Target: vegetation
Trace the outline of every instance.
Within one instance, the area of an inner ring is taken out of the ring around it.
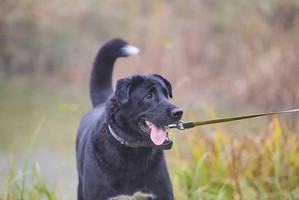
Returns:
[[[240,137],[227,134],[221,131],[219,127],[216,127],[215,131],[205,133],[197,129],[193,129],[187,139],[180,141],[176,138],[173,151],[169,159],[173,163],[170,163],[171,178],[173,183],[176,199],[181,200],[189,199],[216,200],[229,200],[233,199],[240,200],[249,200],[253,199],[262,200],[280,199],[283,200],[295,200],[299,198],[299,187],[298,183],[299,173],[299,137],[286,126],[285,123],[279,122],[278,118],[274,116],[273,121],[264,131],[262,134],[247,134]],[[50,200],[63,199],[71,199],[71,197],[63,193],[63,189],[59,187],[57,183],[51,184],[45,182],[41,175],[41,170],[38,163],[34,163],[31,170],[27,170],[27,163],[25,163],[24,170],[17,170],[13,163],[13,157],[11,157],[9,173],[2,188],[0,200],[7,200],[19,199],[23,200],[46,199]],[[179,148],[179,146],[187,146],[187,148]],[[33,136],[32,144],[37,132]]]
[[[27,75],[31,78],[41,75],[43,79],[58,81],[77,83],[81,81],[87,82],[92,63],[97,50],[103,42],[114,37],[122,37],[141,48],[142,52],[140,56],[120,61],[125,63],[124,67],[119,67],[115,74],[115,78],[121,77],[135,73],[159,73],[168,78],[173,84],[175,91],[179,91],[182,96],[195,101],[204,97],[214,104],[215,99],[224,103],[229,103],[235,105],[248,105],[254,101],[254,105],[266,108],[273,106],[298,106],[298,97],[299,73],[298,69],[299,4],[299,0],[242,0],[238,1],[224,0],[183,1],[179,0],[128,1],[112,0],[75,2],[71,0],[55,0],[47,2],[47,6],[41,0],[22,0],[16,1],[0,0],[0,75],[7,76]],[[269,86],[265,91],[264,86]]]
[[[29,146],[24,164],[23,170],[17,169],[14,164],[13,155],[10,156],[9,171],[6,179],[3,184],[2,189],[0,192],[0,200],[36,200],[45,199],[52,200],[67,199],[71,199],[71,195],[70,197],[63,196],[63,188],[60,188],[57,183],[52,184],[46,183],[44,179],[41,174],[40,166],[36,161],[32,166],[30,170],[28,168],[28,161],[35,142],[38,134],[45,120],[46,116],[44,116],[40,121],[38,125],[35,130]]]
[[[56,184],[52,185],[45,182],[41,175],[40,167],[38,163],[35,163],[30,170],[23,171],[19,170],[14,166],[11,160],[9,176],[3,186],[2,191],[2,195],[0,198],[2,200],[38,200],[42,199],[57,200],[63,198],[58,198],[60,193],[59,189]]]
[[[46,184],[41,175],[40,167],[38,163],[34,163],[31,170],[27,170],[28,164],[28,159],[37,135],[44,121],[45,117],[43,117],[40,122],[35,131],[28,150],[27,157],[24,164],[24,169],[20,170],[15,167],[13,161],[13,156],[10,157],[9,174],[7,179],[3,185],[2,192],[4,197],[0,197],[1,200],[15,200],[13,199],[23,200],[27,199],[34,200],[42,199],[44,198],[54,200],[58,199],[56,193],[56,189],[55,184],[50,190],[50,186]],[[28,177],[32,178],[28,182]]]
[[[176,166],[172,172],[172,178],[177,199],[207,199],[229,200],[233,199],[244,200],[270,200],[274,199],[287,200],[292,200],[299,199],[299,187],[298,183],[299,177],[299,137],[290,130],[274,116],[273,121],[265,131],[261,134],[246,134],[240,137],[223,133],[221,130],[217,129],[212,133],[203,133],[197,129],[193,130],[188,141],[188,147],[190,154],[189,158],[182,156],[181,152],[176,147]],[[183,144],[178,141],[178,146]]]
[[[79,121],[83,115],[90,107],[87,85],[91,66],[97,50],[103,42],[113,37],[122,37],[141,49],[141,55],[127,59],[119,59],[114,75],[114,80],[135,73],[160,73],[172,82],[176,104],[185,106],[184,111],[192,107],[195,111],[185,114],[185,120],[206,119],[209,115],[203,112],[202,105],[197,102],[210,101],[220,114],[227,113],[234,115],[250,113],[298,108],[299,62],[299,0],[242,0],[238,1],[224,0],[190,0],[186,1],[176,0],[169,1],[159,0],[146,1],[94,0],[79,1],[65,0],[42,1],[38,0],[22,0],[16,1],[0,0],[0,182],[0,200],[22,199],[70,199],[74,197],[60,185],[59,180],[50,184],[44,175],[51,173],[44,168],[40,159],[29,168],[30,152],[36,152],[32,145],[36,141],[36,149],[48,147],[59,152],[74,152],[75,135]],[[239,122],[224,130],[221,125],[197,128],[172,135],[176,140],[173,149],[166,154],[177,200],[192,199],[207,200],[212,199],[257,200],[292,200],[299,199],[299,151],[298,114],[279,120],[275,117],[271,123],[260,120],[250,124]],[[8,173],[2,169],[3,156],[8,159],[7,150],[15,140],[15,153],[10,156]],[[21,170],[14,161],[21,151],[27,150],[29,145],[29,152]],[[47,117],[36,139],[35,124],[45,114]],[[35,136],[30,140],[33,131]],[[75,169],[74,163],[70,168]]]

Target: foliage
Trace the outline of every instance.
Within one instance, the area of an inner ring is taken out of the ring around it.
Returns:
[[[17,169],[16,168],[11,160],[10,166],[10,170],[9,175],[4,186],[2,190],[3,195],[0,199],[3,200],[37,200],[41,199],[56,200],[60,199],[58,194],[56,190],[57,190],[57,184],[51,185],[45,182],[41,175],[40,167],[38,163],[34,163],[31,170],[22,171]],[[31,180],[26,180],[29,176]]]
[[[176,199],[220,200],[249,200],[253,199],[262,200],[278,199],[285,200],[295,200],[299,198],[299,188],[298,184],[299,172],[299,137],[286,126],[282,121],[281,123],[275,115],[272,122],[266,130],[261,134],[250,133],[243,136],[235,136],[225,133],[217,126],[214,132],[205,133],[197,129],[192,129],[187,139],[181,142],[176,139],[174,147],[174,155],[171,156],[174,160],[170,167],[172,181],[174,188]],[[11,155],[9,172],[7,179],[3,185],[0,198],[2,200],[11,200],[16,199],[25,200],[46,199],[50,200],[63,199],[71,199],[71,196],[63,196],[63,190],[59,187],[57,183],[52,184],[46,183],[41,174],[41,170],[38,163],[34,163],[31,169],[27,171],[27,162],[25,162],[23,170],[18,170],[13,163],[13,158]],[[38,127],[31,142],[29,152],[39,129]],[[186,148],[180,148],[182,143],[187,144],[188,153],[185,153]],[[40,127],[43,121],[43,118],[38,126]]]
[[[115,75],[121,77],[135,73],[158,73],[166,76],[174,84],[174,90],[179,91],[192,99],[197,99],[215,94],[217,100],[235,105],[246,104],[253,101],[256,105],[264,107],[290,105],[290,107],[298,105],[298,70],[299,0],[271,0],[257,1],[206,0],[200,1],[193,0],[185,1],[177,0],[167,1],[157,0],[151,1],[89,0],[76,2],[69,0],[55,0],[46,2],[41,0],[22,0],[16,1],[0,0],[0,72],[6,76],[14,76],[18,74],[26,74],[31,78],[41,76],[45,79],[51,78],[57,80],[76,82],[88,79],[91,65],[97,50],[103,42],[113,37],[122,37],[141,48],[142,52],[142,60],[127,59],[126,67],[118,68]],[[270,86],[265,90],[264,85]],[[188,88],[187,93],[183,88]]]
[[[46,183],[41,175],[40,165],[36,162],[33,164],[31,170],[27,169],[28,165],[28,161],[34,144],[41,127],[43,124],[46,117],[45,115],[41,119],[33,134],[29,147],[27,151],[27,155],[25,159],[24,166],[23,170],[17,169],[14,164],[13,159],[13,155],[10,156],[9,174],[3,185],[2,190],[0,193],[0,200],[37,200],[41,199],[56,200],[61,199],[62,194],[58,192],[60,188],[58,186],[56,182],[52,185]],[[29,176],[31,178],[28,180]]]
[[[262,200],[271,199],[292,200],[299,199],[299,188],[298,184],[299,176],[299,138],[282,123],[278,121],[277,117],[273,117],[273,121],[267,130],[259,136],[253,133],[238,137],[223,133],[219,128],[208,135],[195,128],[191,133],[191,138],[188,143],[188,147],[190,154],[188,158],[181,153],[176,146],[176,164],[172,172],[172,179],[177,199],[197,199],[204,200],[215,199],[228,200],[232,199],[239,200],[249,200],[253,199]]]

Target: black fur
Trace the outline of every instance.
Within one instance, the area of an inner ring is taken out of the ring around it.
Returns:
[[[90,84],[90,95],[93,107],[94,107],[101,103],[105,103],[109,97],[113,93],[112,84],[112,77],[113,67],[115,62],[118,57],[124,57],[129,55],[123,53],[122,48],[129,44],[121,39],[113,39],[104,44],[98,53],[95,59],[91,73]]]
[[[133,142],[137,140],[150,141],[149,135],[141,130],[141,120],[146,119],[159,126],[165,126],[169,124],[178,122],[182,115],[182,111],[176,106],[169,101],[168,96],[172,97],[172,91],[171,84],[160,75],[135,75],[118,80],[116,86],[116,90],[113,94],[112,85],[112,74],[114,62],[118,57],[127,56],[121,50],[127,43],[120,39],[114,39],[103,45],[97,56],[91,73],[90,88],[90,92],[92,103],[94,108],[85,115],[82,120],[79,127],[76,143],[77,155],[77,165],[79,178],[78,191],[78,199],[91,200],[105,200],[120,195],[132,195],[138,191],[155,195],[155,199],[162,200],[174,199],[172,188],[166,164],[163,150],[146,147],[134,148],[128,147],[118,142],[110,133],[107,125],[109,124],[116,133],[122,138],[129,142]]]

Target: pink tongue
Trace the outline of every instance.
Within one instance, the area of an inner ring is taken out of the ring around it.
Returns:
[[[165,130],[164,126],[159,127],[153,124],[151,124],[151,132],[150,136],[152,141],[153,141],[155,145],[159,145],[163,144],[166,139],[167,134],[166,132],[166,128]]]

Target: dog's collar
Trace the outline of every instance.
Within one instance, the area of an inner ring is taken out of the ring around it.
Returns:
[[[139,140],[135,142],[131,143],[130,143],[119,136],[118,136],[109,124],[108,123],[108,128],[112,136],[119,142],[123,145],[134,148],[145,147],[149,147],[156,148],[160,149],[167,150],[171,149],[172,145],[173,142],[171,140],[168,142],[164,144],[158,146],[153,143],[149,141],[139,141]]]
[[[111,127],[112,126],[108,125],[108,128],[112,136],[118,141],[122,144],[126,145],[126,147],[129,143],[122,138],[117,135]]]
[[[146,141],[138,141],[131,143],[130,143],[119,136],[118,136],[109,124],[108,123],[108,128],[111,134],[117,141],[126,146],[134,148],[143,147],[152,147],[152,144],[150,142]]]

